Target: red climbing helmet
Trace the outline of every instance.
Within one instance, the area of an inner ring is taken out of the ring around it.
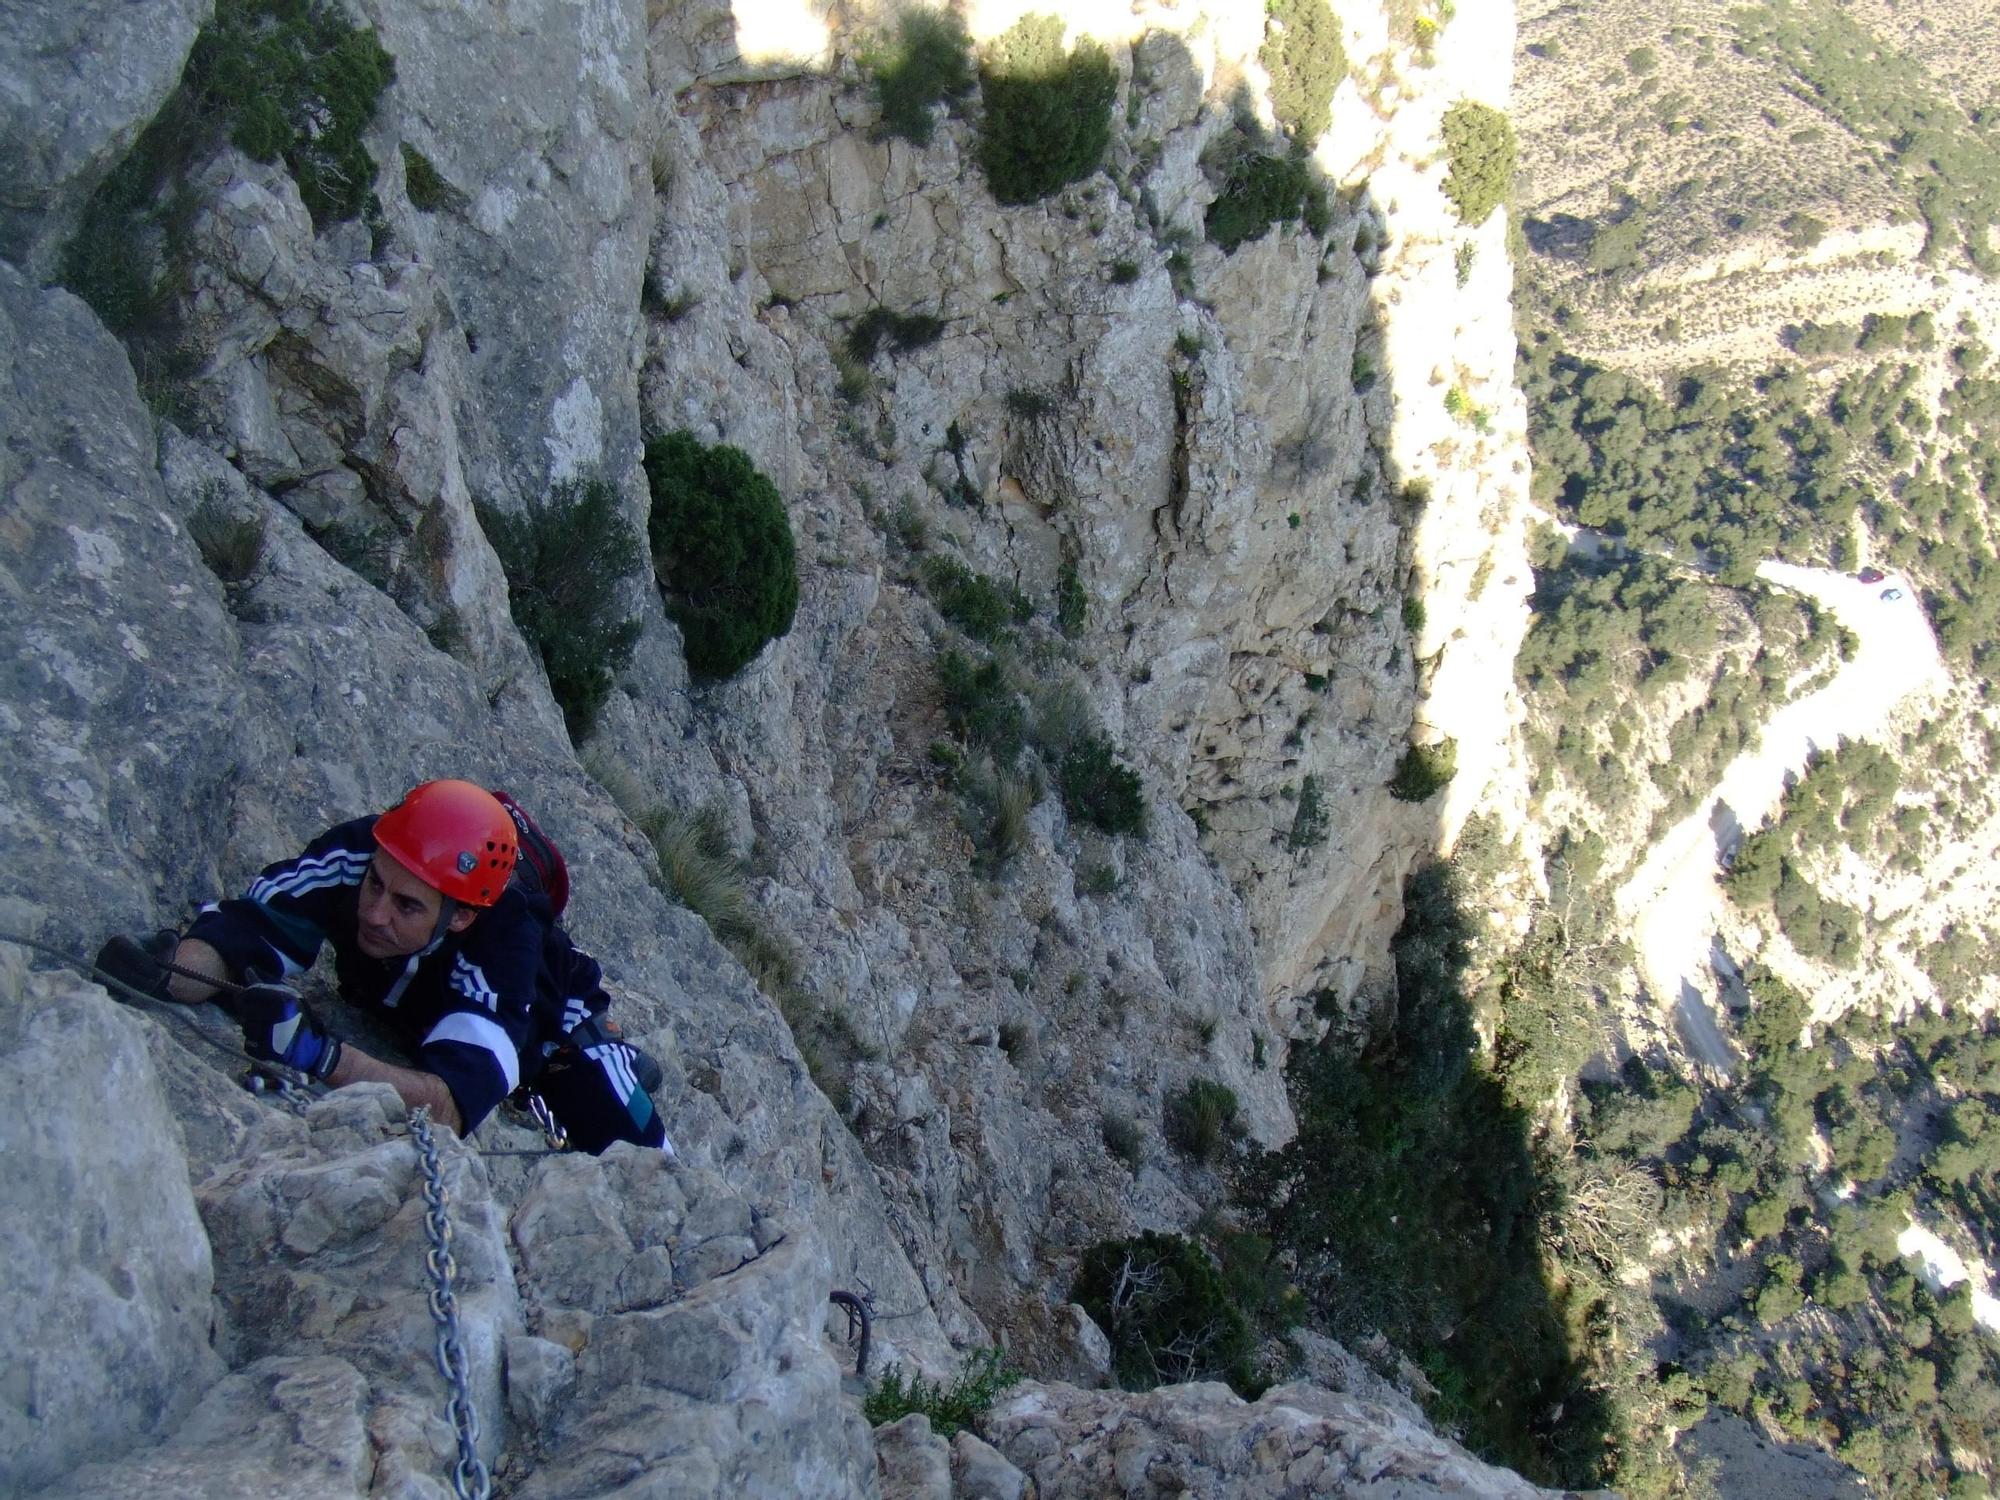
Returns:
[[[453,901],[476,907],[492,907],[505,889],[518,857],[518,833],[510,814],[491,793],[467,781],[446,779],[422,783],[376,820],[374,831],[376,845]]]

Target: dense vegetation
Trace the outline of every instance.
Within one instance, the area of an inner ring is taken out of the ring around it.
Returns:
[[[649,441],[643,461],[653,499],[649,527],[655,572],[669,613],[681,628],[688,667],[697,678],[720,679],[733,675],[755,657],[768,641],[788,633],[798,601],[796,559],[789,517],[778,491],[743,451],[727,445],[708,446],[682,430]]]
[[[1324,184],[1305,152],[1296,146],[1275,148],[1253,121],[1239,119],[1230,131],[1219,133],[1203,155],[1203,168],[1217,188],[1217,196],[1205,213],[1206,236],[1229,252],[1262,236],[1278,223],[1298,221],[1314,236],[1325,235],[1332,219]]]
[[[1991,106],[1969,113],[1938,88],[1921,67],[1871,35],[1858,20],[1839,7],[1777,0],[1731,13],[1739,48],[1750,56],[1766,58],[1794,80],[1800,95],[1868,148],[1879,169],[1912,197],[1928,228],[1926,257],[1936,262],[1960,250],[1985,275],[2000,274],[2000,262],[1987,238],[1990,227],[2000,220],[2000,139],[1994,135]]]
[[[867,57],[881,114],[880,132],[923,146],[930,144],[935,128],[935,105],[954,107],[973,92],[976,82],[969,40],[962,19],[952,10],[934,10],[914,5],[895,15],[893,34]]]
[[[1476,227],[1510,197],[1517,158],[1517,143],[1511,123],[1502,112],[1474,101],[1462,101],[1446,111],[1441,125],[1449,165],[1443,188],[1462,223]]]
[[[1087,38],[1065,52],[1063,21],[1053,16],[1031,13],[987,46],[980,59],[979,78],[983,107],[979,160],[996,199],[1005,205],[1036,202],[1097,171],[1109,141],[1117,81],[1108,53]]]
[[[508,578],[510,611],[527,644],[539,654],[573,739],[587,738],[617,673],[628,663],[641,630],[640,620],[626,616],[618,604],[618,582],[640,570],[642,561],[637,534],[620,513],[617,491],[599,478],[557,484],[544,504],[518,517],[483,505],[477,513]]]
[[[1668,1445],[1710,1407],[1741,1413],[1854,1466],[1876,1494],[1985,1495],[2000,1452],[1995,1352],[1962,1287],[1933,1291],[1897,1242],[1912,1219],[1992,1253],[2000,1034],[1968,1009],[1989,991],[1997,933],[1940,871],[1946,839],[1984,838],[1998,735],[1989,705],[2000,623],[1991,504],[2000,491],[2000,386],[1989,379],[1989,329],[1899,300],[1874,313],[1823,314],[1781,330],[1786,357],[1732,369],[1680,366],[1646,378],[1570,353],[1562,344],[1654,342],[1651,366],[1672,360],[1685,310],[1661,252],[1712,253],[1708,223],[1735,236],[1774,231],[1793,253],[1821,244],[1836,228],[1808,173],[1769,172],[1788,146],[1856,188],[1851,229],[1879,207],[1926,224],[1925,257],[1937,271],[2000,273],[1989,232],[2000,202],[2000,115],[1959,101],[1870,31],[1866,12],[1811,0],[1779,0],[1609,40],[1590,66],[1617,91],[1612,203],[1594,221],[1529,221],[1536,250],[1517,300],[1538,502],[1635,550],[1537,541],[1533,623],[1518,664],[1534,755],[1566,882],[1607,888],[1666,821],[1688,811],[1783,702],[1825,684],[1850,644],[1827,617],[1753,578],[1763,557],[1852,571],[1866,561],[1921,598],[1958,683],[1899,744],[1824,746],[1766,826],[1736,832],[1719,817],[1725,886],[1762,959],[1725,988],[1745,1060],[1727,1083],[1684,1077],[1668,1054],[1649,1052],[1582,1081],[1574,1028],[1632,980],[1615,964],[1569,1007],[1513,1004],[1536,935],[1504,961],[1493,1064],[1545,1127],[1536,1150],[1551,1211],[1543,1226],[1607,1399],[1616,1484],[1633,1495],[1703,1492],[1692,1458]],[[1778,82],[1754,156],[1718,126],[1721,107],[1673,85],[1732,43]],[[1937,930],[1935,908],[1875,883],[1876,872],[1920,877],[1954,918]],[[1874,1000],[1914,991],[1927,1007],[1892,1020],[1872,1013]],[[1859,1008],[1833,1021],[1807,1019],[1859,991]],[[1534,286],[1558,265],[1565,289],[1551,296]],[[1692,138],[1649,157],[1661,134]],[[1726,270],[1713,295],[1739,296]]]
[[[1326,0],[1266,0],[1267,35],[1258,55],[1271,80],[1272,109],[1281,126],[1307,150],[1329,129],[1331,100],[1347,69],[1340,22]]]
[[[116,333],[130,342],[143,385],[152,395],[158,384],[188,373],[186,352],[179,348],[174,305],[185,288],[188,237],[196,205],[185,178],[226,140],[259,162],[285,162],[317,227],[359,215],[370,205],[377,167],[361,141],[395,68],[371,29],[352,27],[341,8],[324,0],[221,0],[191,51],[179,84],[121,162],[97,188],[64,255],[61,279]]]
[[[1602,1480],[1608,1415],[1573,1348],[1564,1296],[1545,1279],[1541,1226],[1548,1205],[1531,1142],[1530,1117],[1476,1043],[1471,948],[1478,929],[1458,870],[1438,864],[1417,875],[1405,892],[1405,919],[1394,945],[1398,992],[1394,1027],[1357,1054],[1333,1045],[1295,1048],[1288,1078],[1299,1132],[1290,1145],[1248,1163],[1238,1199],[1263,1214],[1261,1228],[1286,1258],[1315,1322],[1357,1342],[1378,1330],[1418,1362],[1438,1392],[1431,1411],[1477,1449],[1538,1479],[1590,1487]]]

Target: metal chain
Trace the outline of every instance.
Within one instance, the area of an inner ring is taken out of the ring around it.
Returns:
[[[479,1432],[477,1415],[469,1389],[468,1362],[460,1332],[453,1282],[456,1268],[451,1249],[452,1231],[447,1214],[447,1194],[435,1141],[430,1129],[428,1107],[420,1107],[410,1113],[410,1124],[424,1174],[425,1228],[429,1246],[424,1260],[431,1282],[428,1305],[437,1327],[436,1363],[450,1389],[447,1412],[457,1437],[458,1457],[448,1476],[456,1500],[488,1500],[491,1491],[488,1473],[477,1452]]]

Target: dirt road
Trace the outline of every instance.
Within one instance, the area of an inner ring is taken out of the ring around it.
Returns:
[[[1839,740],[1878,736],[1898,702],[1943,681],[1943,670],[1934,635],[1913,589],[1894,575],[1877,584],[1863,584],[1848,575],[1768,561],[1757,570],[1767,582],[1815,598],[1858,638],[1858,650],[1827,685],[1780,708],[1765,725],[1757,743],[1734,758],[1702,805],[1658,841],[1615,899],[1638,948],[1641,974],[1658,1004],[1671,1005],[1675,1022],[1697,1062],[1726,1076],[1737,1058],[1720,1022],[1729,987],[1740,982],[1719,941],[1724,896],[1717,881],[1719,852],[1778,809],[1789,777],[1803,770],[1813,751],[1833,748]],[[1902,591],[1899,600],[1881,597],[1891,588]]]

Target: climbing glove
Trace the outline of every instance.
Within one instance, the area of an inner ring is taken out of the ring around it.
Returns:
[[[164,1000],[171,999],[168,989],[171,977],[163,965],[172,960],[179,943],[179,934],[171,929],[162,929],[149,936],[119,934],[107,941],[95,957],[94,966],[98,973],[150,998]]]
[[[321,1026],[295,991],[279,984],[259,983],[244,988],[230,1001],[230,1008],[244,1034],[246,1051],[256,1058],[293,1068],[323,1082],[329,1078],[337,1065],[344,1044]]]

